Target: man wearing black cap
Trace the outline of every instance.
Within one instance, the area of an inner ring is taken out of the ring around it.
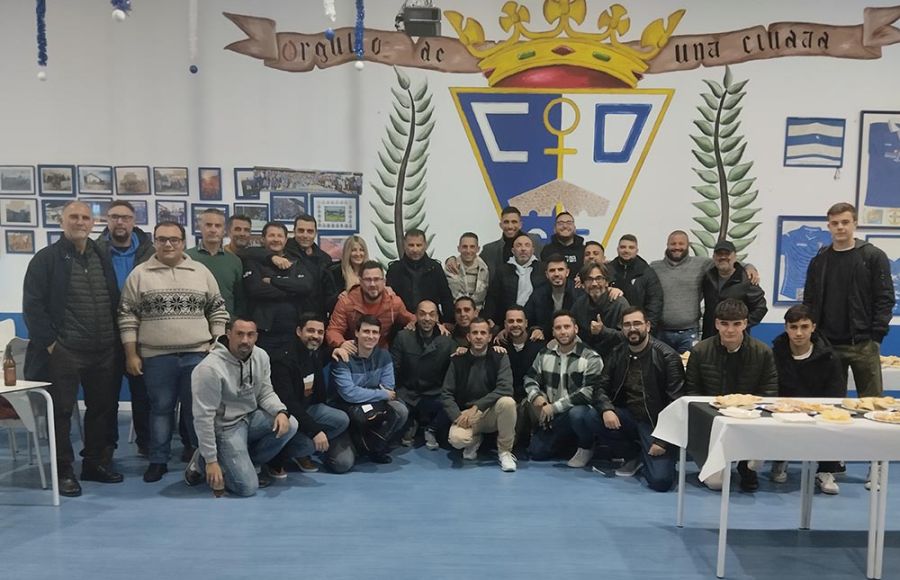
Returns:
[[[736,249],[732,241],[722,240],[715,245],[713,258],[714,266],[707,271],[703,280],[702,287],[704,302],[704,312],[702,334],[703,339],[716,335],[715,314],[716,306],[722,301],[729,298],[737,299],[745,304],[748,310],[748,328],[761,322],[767,311],[767,305],[764,290],[760,287],[751,283],[744,266],[737,262]]]

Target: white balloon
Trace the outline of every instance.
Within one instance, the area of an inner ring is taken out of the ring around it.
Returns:
[[[42,70],[37,73],[37,78],[41,81],[46,81],[47,79],[47,75],[45,71]]]
[[[121,22],[125,20],[127,16],[125,11],[124,11],[120,9],[116,9],[112,12],[112,16],[113,20]]]
[[[361,71],[363,70],[365,65],[363,60],[359,60],[355,61],[354,66],[357,71]]]

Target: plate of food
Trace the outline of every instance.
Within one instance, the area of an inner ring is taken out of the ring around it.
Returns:
[[[889,396],[884,397],[862,397],[857,399],[849,398],[843,398],[841,406],[846,409],[863,413],[868,412],[882,410],[900,410],[900,402],[895,397]]]
[[[852,423],[852,415],[848,410],[832,407],[820,412],[816,417],[817,420],[829,423],[844,424]]]
[[[763,400],[762,397],[748,394],[729,394],[717,396],[709,404],[718,409],[730,407],[737,407],[752,410]]]
[[[865,413],[863,416],[867,419],[878,422],[900,425],[900,411],[874,411]]]
[[[762,405],[759,407],[771,413],[799,413],[816,414],[833,407],[830,405],[797,399],[782,398],[784,399],[778,399],[773,403]]]

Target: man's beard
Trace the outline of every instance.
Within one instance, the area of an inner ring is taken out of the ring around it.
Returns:
[[[675,262],[679,262],[684,259],[684,257],[688,254],[685,252],[681,252],[679,257],[674,257],[670,251],[666,250],[665,254],[667,258],[671,261]]]

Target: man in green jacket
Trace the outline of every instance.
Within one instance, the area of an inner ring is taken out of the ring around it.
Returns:
[[[210,270],[217,282],[231,320],[245,313],[245,302],[243,280],[243,266],[240,258],[233,254],[225,251],[222,244],[225,231],[225,216],[219,209],[210,208],[205,210],[198,216],[199,226],[202,237],[201,244],[184,252],[194,260],[200,262]]]

